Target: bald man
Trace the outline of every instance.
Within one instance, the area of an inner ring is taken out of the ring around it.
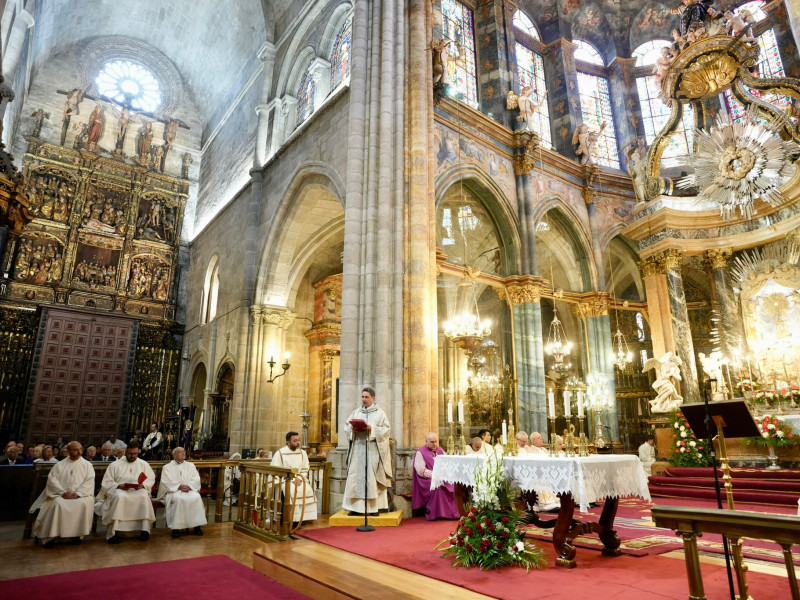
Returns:
[[[194,464],[186,461],[186,453],[184,448],[176,447],[172,452],[173,460],[163,467],[158,490],[158,499],[165,504],[167,525],[172,531],[172,537],[176,538],[180,536],[183,530],[192,529],[194,535],[203,535],[201,527],[207,523],[204,504],[199,492],[201,485],[200,476]]]
[[[68,457],[54,465],[50,472],[45,489],[29,510],[32,514],[39,508],[39,513],[33,528],[33,536],[41,540],[45,549],[52,548],[56,537],[69,538],[72,544],[80,544],[83,537],[91,532],[93,514],[95,474],[92,464],[82,458],[82,447],[79,442],[73,441],[66,445]]]

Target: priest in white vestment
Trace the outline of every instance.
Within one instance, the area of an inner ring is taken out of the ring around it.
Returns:
[[[639,457],[642,463],[642,467],[646,477],[652,476],[652,467],[656,460],[656,453],[654,445],[656,439],[652,436],[649,436],[641,445],[638,450]]]
[[[203,535],[201,526],[207,524],[205,508],[200,492],[201,484],[200,476],[194,463],[187,462],[185,449],[177,446],[172,452],[173,460],[162,468],[157,497],[165,504],[167,527],[171,529],[173,538],[179,537],[182,530],[192,528],[194,535]]]
[[[392,466],[389,443],[390,425],[384,412],[375,405],[375,391],[371,388],[363,388],[361,396],[363,406],[353,411],[347,419],[344,432],[350,442],[350,448],[348,460],[348,472],[343,501],[342,508],[356,514],[376,514],[381,510],[388,510],[388,500],[387,489],[391,486],[392,476]],[[355,431],[350,422],[354,420],[362,420],[366,422],[366,431]],[[369,450],[368,460],[366,452],[367,446]],[[365,507],[364,499],[366,494],[367,502]],[[364,467],[369,467],[366,475]]]
[[[151,499],[151,491],[155,481],[154,472],[147,462],[138,458],[139,449],[138,444],[132,443],[126,449],[125,456],[109,465],[102,482],[100,491],[96,499],[95,510],[107,528],[106,533],[108,543],[118,543],[122,540],[116,533],[120,531],[141,531],[140,539],[145,540],[149,539],[151,524],[156,521]]]
[[[291,501],[294,505],[293,522],[311,521],[317,519],[317,504],[315,492],[308,477],[309,471],[309,460],[306,452],[300,448],[300,435],[296,432],[291,431],[286,434],[286,445],[274,453],[271,462],[271,466],[292,468],[298,471],[292,487],[292,496]]]
[[[33,527],[33,535],[42,542],[44,548],[52,548],[56,537],[69,538],[72,544],[80,544],[82,537],[90,533],[92,525],[95,472],[91,463],[82,458],[82,445],[76,441],[71,441],[66,447],[69,453],[68,458],[54,465],[49,474],[45,489],[29,510],[32,514],[39,508],[39,513]]]

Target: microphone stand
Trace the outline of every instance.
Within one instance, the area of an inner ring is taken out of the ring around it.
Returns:
[[[363,532],[369,532],[374,531],[374,527],[369,525],[368,524],[368,510],[367,501],[368,471],[369,440],[369,430],[365,430],[365,472],[364,495],[364,524],[356,528],[356,531]]]
[[[714,449],[713,440],[711,434],[713,422],[709,403],[709,398],[712,387],[712,382],[716,382],[716,379],[707,379],[704,384],[703,389],[703,396],[705,408],[705,421],[707,436],[707,444],[713,461],[712,464],[716,497],[719,511],[723,508],[720,485],[717,467],[716,453]],[[730,558],[728,542],[727,538],[723,533],[722,540],[731,600],[735,600],[735,593]]]

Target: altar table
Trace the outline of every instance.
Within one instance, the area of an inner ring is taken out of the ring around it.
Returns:
[[[631,455],[593,455],[586,457],[561,457],[528,455],[503,457],[503,474],[522,490],[524,498],[529,505],[536,504],[536,493],[551,492],[559,496],[561,505],[557,519],[543,521],[534,513],[528,520],[542,528],[554,528],[553,544],[558,554],[556,565],[574,569],[576,551],[571,542],[580,534],[597,533],[604,545],[603,555],[618,556],[620,540],[613,526],[619,497],[641,497],[647,501],[651,500],[645,475],[638,457]],[[469,490],[472,486],[477,462],[488,460],[485,455],[476,454],[467,456],[441,455],[436,458],[431,483],[431,490],[445,483],[455,484],[457,502],[462,515],[466,514],[466,504]],[[606,498],[599,522],[583,522],[573,518],[576,504],[583,513],[588,511],[590,501]]]

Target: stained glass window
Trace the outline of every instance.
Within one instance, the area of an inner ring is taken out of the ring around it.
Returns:
[[[536,40],[540,40],[540,36],[536,27],[529,17],[525,13],[518,9],[514,14],[512,22],[513,26],[523,31]]]
[[[668,47],[672,44],[667,40],[656,39],[644,43],[637,47],[632,53],[632,57],[636,59],[635,67],[653,65],[660,56],[663,47]]]
[[[534,104],[538,104],[541,99],[545,100],[535,112],[534,119],[535,132],[539,135],[540,142],[547,148],[552,148],[548,102],[546,98],[547,92],[542,57],[521,44],[516,43],[516,55],[520,90],[526,86],[530,86],[533,91],[532,97]]]
[[[605,66],[605,62],[599,52],[590,44],[582,40],[573,40],[573,43],[577,45],[574,55],[575,59],[600,66]]]
[[[582,120],[592,131],[599,131],[601,124],[605,122],[605,127],[597,142],[593,156],[598,164],[619,169],[619,157],[615,126],[607,79],[602,77],[578,71],[578,89],[580,97]]]
[[[452,42],[448,47],[447,78],[452,90],[453,96],[475,108],[478,108],[476,58],[473,23],[473,15],[470,9],[456,0],[442,0],[443,35]]]
[[[646,141],[651,145],[668,120],[671,110],[658,96],[660,88],[656,81],[654,75],[636,78],[641,108]],[[684,104],[683,109],[683,117],[676,130],[672,135],[662,155],[662,159],[673,159],[680,156],[685,156],[692,152],[694,121],[694,112],[691,104]],[[664,160],[666,166],[672,166],[675,161]]]
[[[302,77],[298,88],[297,97],[298,102],[297,107],[297,118],[296,125],[300,125],[305,120],[314,112],[314,99],[316,87],[316,83],[310,68],[312,63],[310,62]]]
[[[453,236],[452,213],[451,208],[443,208],[442,225],[445,234],[442,238],[442,246],[452,245],[455,244],[455,240]]]
[[[161,96],[159,82],[149,70],[133,61],[117,60],[105,64],[95,81],[99,93],[121,103],[129,102],[131,108],[141,111],[154,111],[161,103]]]
[[[769,78],[786,77],[777,40],[773,28],[771,28],[766,30],[758,37],[759,49],[759,60],[754,71],[755,76]],[[780,110],[788,110],[791,105],[791,99],[785,96],[769,93],[765,93],[748,88],[749,93],[770,103]],[[724,94],[730,117],[735,121],[740,121],[745,112],[744,106],[733,96],[729,89]],[[738,14],[746,10],[751,12],[756,21],[760,21],[768,16],[762,9],[765,3],[761,1],[754,1],[742,5],[734,11]]]
[[[473,214],[472,207],[469,205],[464,205],[459,208],[458,215],[458,221],[460,229],[463,232],[475,230],[478,227],[479,221],[478,217]]]
[[[330,57],[331,69],[331,83],[330,87],[331,91],[335,90],[345,81],[350,77],[350,60],[351,46],[352,24],[351,19],[347,19],[338,32]]]

